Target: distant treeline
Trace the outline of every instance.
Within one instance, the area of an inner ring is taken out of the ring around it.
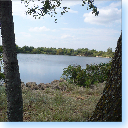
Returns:
[[[62,48],[57,48],[59,49],[54,48],[50,47],[52,48],[41,47],[35,48],[33,46],[29,46],[31,47],[24,45],[26,46],[20,47],[17,45],[16,46],[16,52],[18,53],[22,53],[37,54],[44,54],[59,55],[63,55],[78,56],[82,56],[95,57],[99,57],[97,56],[104,57],[113,57],[114,53],[113,51],[112,53],[112,48],[109,47],[107,50],[107,52],[103,51],[99,51],[93,50],[95,49],[90,50],[87,48],[80,48],[76,50],[72,49]],[[2,52],[2,46],[0,46],[0,52]]]

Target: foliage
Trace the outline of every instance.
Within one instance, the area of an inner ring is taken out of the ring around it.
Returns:
[[[65,68],[63,78],[65,74],[66,79],[68,78],[69,81],[72,82],[76,83],[80,85],[89,85],[91,83],[97,82],[95,81],[102,82],[108,76],[104,75],[103,71],[105,72],[108,70],[103,68],[109,66],[106,64],[102,64],[98,66],[95,65],[92,65],[85,70],[85,69],[81,69],[81,66],[79,65],[75,66],[71,66],[71,64],[66,70]],[[17,53],[23,53],[40,54],[44,54],[61,55],[69,55],[73,56],[77,55],[88,56],[95,56],[100,55],[104,57],[112,57],[113,53],[111,48],[109,48],[108,47],[107,52],[99,51],[99,52],[93,49],[91,50],[87,49],[89,48],[84,48],[80,49],[80,48],[76,50],[73,49],[59,48],[58,49],[54,48],[50,47],[52,48],[41,47],[35,48],[32,46],[26,46],[26,45],[22,47],[22,48],[17,45],[16,46]],[[3,73],[0,73],[0,80],[5,78]],[[92,70],[92,74],[85,73],[89,71],[90,70]],[[101,72],[97,70],[101,67],[102,67],[101,70],[103,72]],[[0,51],[2,52],[2,46],[0,46]],[[94,77],[93,77],[92,76],[93,73],[93,76],[96,76]],[[0,57],[2,57],[2,53],[1,56]],[[95,70],[96,68],[97,72]],[[92,77],[93,78],[93,79],[90,78]],[[0,69],[1,71],[1,66]],[[99,73],[99,78],[98,76]],[[99,80],[96,80],[97,79]]]
[[[40,20],[41,16],[45,16],[47,14],[51,15],[51,17],[55,17],[56,13],[57,15],[56,8],[60,8],[59,7],[63,9],[61,12],[61,16],[62,15],[67,12],[69,12],[67,11],[71,8],[67,7],[61,7],[61,3],[60,0],[48,0],[40,2],[43,4],[40,8],[38,4],[36,7],[34,3],[34,7],[28,8],[28,12],[27,10],[26,15],[28,14],[31,15],[31,13],[36,20],[37,16]],[[97,11],[97,7],[95,6],[94,5],[94,0],[88,0],[88,4],[87,4],[89,7],[89,9],[92,9],[92,15],[94,12],[96,17],[97,15],[98,17],[99,11]],[[22,2],[23,1],[24,1],[25,7],[28,7],[31,0],[28,1],[28,0],[21,0],[21,4]],[[83,6],[85,5],[87,0],[83,0],[82,3],[83,1],[82,6]],[[55,19],[55,23],[57,23],[57,19]],[[34,0],[31,1],[34,2]],[[88,6],[87,9],[88,11]]]
[[[109,47],[107,50],[108,53],[112,53],[112,48]]]
[[[99,51],[99,52],[95,50],[94,49],[90,50],[87,48],[81,48],[80,50],[80,48],[76,50],[73,49],[59,48],[58,49],[54,48],[50,47],[52,48],[41,47],[35,48],[33,46],[29,46],[31,47],[25,45],[25,46],[22,47],[22,48],[17,45],[16,46],[17,53],[22,53],[37,54],[44,54],[59,55],[64,55],[77,56],[75,55],[81,56],[96,57],[96,56],[109,57],[113,57],[114,53],[115,52],[110,51],[112,52]]]
[[[69,65],[68,68],[64,68],[63,71],[62,78],[66,79],[67,80],[71,83],[74,83],[80,86],[85,86],[83,87],[87,86],[88,87],[89,85],[97,83],[106,81],[109,73],[110,72],[111,64],[111,60],[110,62],[106,64],[105,63],[95,64],[97,65],[93,64],[95,65],[90,64],[92,65],[87,65],[86,69],[82,69],[80,65],[74,66],[76,65],[71,66],[73,65]]]

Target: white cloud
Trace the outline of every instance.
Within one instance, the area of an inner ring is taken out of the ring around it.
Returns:
[[[114,8],[122,6],[121,5],[121,0],[120,2],[112,3],[109,5],[109,7]]]
[[[68,11],[70,13],[78,13],[78,11],[73,10],[69,7],[81,4],[82,6],[82,1],[67,1],[63,0],[65,1],[61,1],[61,9],[60,7],[56,8],[56,12],[59,13],[63,11],[63,7],[67,7],[66,11]],[[52,1],[52,3],[53,3],[53,2]],[[68,9],[69,8],[71,9]]]
[[[88,40],[93,41],[93,40],[97,41],[96,40],[100,42],[105,40],[109,42],[114,39],[115,39],[115,35],[120,34],[120,31],[114,30],[115,29],[111,29],[105,28],[107,29],[103,28],[104,29],[100,28],[99,29],[95,28],[80,28],[76,29],[72,28],[61,28],[61,30],[63,30],[66,34],[61,36],[62,40],[63,39],[71,36],[68,35],[74,35],[73,39],[78,40],[76,39],[83,40]],[[110,38],[107,37],[112,37]]]
[[[32,27],[28,30],[31,32],[38,32],[45,31],[49,31],[51,29],[49,29],[44,26],[42,27],[34,27],[34,28]]]
[[[36,19],[32,17],[34,16],[32,15],[27,14],[26,16],[26,13],[28,9],[29,8],[34,7],[35,4],[35,6],[39,5],[37,6],[42,7],[42,5],[41,1],[34,1],[33,3],[31,0],[28,6],[29,7],[25,7],[26,3],[25,5],[23,1],[21,4],[21,1],[13,1],[12,4],[12,9],[13,15],[21,16],[22,17],[26,19],[34,20]],[[63,9],[63,7],[68,7],[71,8],[69,7],[74,6],[80,4],[82,5],[82,1],[61,1],[61,8],[56,8],[56,12],[61,12]],[[79,12],[71,9],[65,9],[69,12],[72,13],[77,13]],[[46,14],[45,18],[47,16]],[[41,17],[40,21],[42,19]],[[37,18],[38,20],[38,17]]]
[[[65,24],[69,24],[67,23],[62,23]]]
[[[56,32],[60,30],[54,29],[53,28],[52,32]]]
[[[78,13],[78,11],[75,11],[71,9],[69,9],[68,12],[73,13]]]
[[[17,15],[21,16],[25,15],[25,10],[27,10],[27,9],[22,2],[22,5],[20,1],[13,1],[12,4],[12,9],[13,15]]]
[[[37,6],[37,5],[41,6],[43,4],[39,1],[34,1],[33,3],[31,0],[28,7],[25,7],[26,3],[25,5],[23,1],[21,4],[21,1],[12,1],[12,9],[13,15],[19,16],[24,18],[27,19],[34,20],[36,19],[32,16],[34,15],[32,15],[27,14],[26,16],[26,13],[29,7],[30,8],[35,6],[33,5]],[[44,20],[42,18],[38,20]],[[39,17],[35,18],[38,19],[38,18]]]
[[[79,29],[69,28],[61,28],[61,30],[65,30],[70,31],[78,30]]]
[[[121,23],[121,9],[116,8],[114,7],[120,6],[118,5],[122,3],[119,2],[117,3],[112,3],[107,7],[105,7],[101,9],[98,8],[99,12],[99,15],[97,16],[93,16],[96,14],[92,14],[92,11],[88,13],[86,13],[82,16],[85,17],[84,22],[86,22],[92,24],[103,25],[108,26],[113,24],[114,23]]]
[[[61,39],[70,38],[70,37],[73,38],[75,36],[67,35],[63,35],[62,34]]]
[[[61,1],[61,6],[64,7],[69,7],[74,6],[80,4],[78,5],[82,5],[83,1],[82,3],[82,0],[81,1],[77,0],[76,1],[74,0],[73,1],[69,0],[71,1],[67,0],[68,1],[65,0],[63,1]]]
[[[31,37],[31,34],[29,33],[24,32],[20,32],[21,35],[28,38],[29,37]]]
[[[19,37],[16,39],[19,44],[21,42],[22,45],[26,43],[29,43],[35,47],[45,45],[48,47],[85,47],[85,44],[86,42],[91,45],[92,43],[91,42],[102,44],[104,43],[105,44],[106,42],[111,43],[115,41],[115,45],[117,41],[117,36],[121,33],[117,30],[116,30],[112,27],[108,29],[109,28],[104,28],[103,25],[101,30],[100,26],[97,28],[92,28],[92,25],[84,26],[80,26],[78,29],[77,26],[75,26],[73,27],[73,25],[70,26],[70,23],[65,23],[68,21],[62,20],[61,26],[55,26],[55,27],[50,24],[49,26],[45,24],[44,24],[41,26],[39,26],[33,25],[33,22],[28,22],[31,24],[25,24],[28,26],[23,28],[28,28],[29,25],[31,25],[28,33],[22,32],[20,36],[21,39],[18,40]],[[100,8],[98,9],[100,12],[99,16],[95,16],[95,14],[92,14],[91,10],[90,9],[90,13],[86,13],[85,16],[85,21],[92,24],[108,25],[114,23],[114,25],[116,25],[115,23],[120,23],[121,26],[121,9],[116,7],[122,6],[121,5],[121,2],[115,2],[117,3],[112,3],[108,6],[107,7],[103,2],[104,6],[101,6],[95,5]],[[16,15],[31,19],[34,19],[32,15],[31,16],[24,14],[26,7],[24,7],[24,3],[21,4],[18,0],[19,4],[19,5],[14,2],[15,3],[15,7],[13,4],[13,9],[14,13],[12,14]],[[78,4],[78,2],[70,1],[66,1],[63,5],[63,1],[61,5],[63,7],[67,7],[67,6],[72,8],[73,6],[77,5],[79,6],[80,5],[82,4],[82,0],[80,2],[79,0],[79,5]],[[73,7],[74,10],[70,9],[66,9],[71,13],[77,13]],[[38,33],[42,31],[48,31],[49,34],[46,33],[48,32]],[[35,3],[36,2],[30,2],[32,3],[32,8]],[[60,15],[60,8],[57,8],[59,12],[59,17]],[[64,27],[66,26],[68,28],[61,28],[59,27]],[[41,35],[45,33],[47,35]],[[34,36],[33,36],[29,34],[34,34]],[[119,25],[115,27],[118,28]],[[36,32],[34,33],[29,33],[31,32]],[[68,24],[69,25],[64,25],[64,24]],[[24,39],[25,39],[25,41],[21,40]],[[42,42],[45,42],[43,45]],[[47,16],[49,16],[51,18],[48,14]],[[40,21],[42,19],[41,17]],[[71,26],[72,26],[72,28],[70,28]],[[18,29],[20,29],[19,26]],[[87,48],[89,46],[88,44]],[[92,47],[94,45],[90,46]],[[39,3],[42,1],[38,2]],[[67,46],[66,44],[67,42]]]

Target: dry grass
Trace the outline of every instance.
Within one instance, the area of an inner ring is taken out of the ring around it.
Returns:
[[[71,84],[66,83],[68,82],[63,82],[58,86],[66,86],[66,90],[65,91],[57,90],[50,88],[48,88],[44,90],[36,90],[24,89],[22,90],[23,102],[23,121],[26,122],[42,122],[49,121],[56,122],[54,121],[63,122],[67,122],[71,121],[75,122],[79,121],[80,122],[86,121],[88,117],[93,111],[102,94],[103,90],[104,86],[105,88],[105,83],[101,83],[97,84],[95,88],[93,89],[81,87]],[[6,111],[7,111],[6,95],[5,94],[4,87],[0,87],[0,121],[7,121]]]

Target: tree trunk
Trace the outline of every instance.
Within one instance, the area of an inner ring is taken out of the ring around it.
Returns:
[[[100,121],[111,122],[121,122],[122,120],[122,32],[121,30],[121,34],[117,42],[117,46],[116,48],[114,57],[112,59],[112,63],[110,72],[107,80],[106,85],[104,89],[103,94],[100,99],[96,106],[96,107],[90,118],[86,121],[92,121],[96,122],[97,121],[102,122]]]
[[[12,12],[12,1],[10,0],[8,1],[0,1],[0,14],[1,32],[2,37],[3,53],[4,71],[6,88],[7,100],[7,113],[8,121],[14,122],[19,121],[23,121],[23,102],[22,98],[21,81],[19,72],[18,59],[17,61],[16,46],[15,41],[14,26]]]

